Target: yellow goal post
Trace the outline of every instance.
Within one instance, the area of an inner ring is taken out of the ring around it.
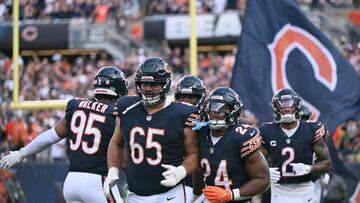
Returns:
[[[12,52],[13,70],[13,100],[11,103],[11,108],[14,109],[61,109],[65,108],[67,101],[65,100],[49,100],[27,101],[19,101],[19,65],[18,61],[19,53],[19,0],[13,0],[13,42],[12,46],[13,48]]]
[[[19,65],[18,61],[19,53],[19,0],[13,0],[13,50],[12,54],[13,68],[13,100],[11,103],[11,108],[14,109],[62,109],[66,107],[67,100],[46,100],[24,101],[19,101]],[[189,41],[190,49],[190,71],[191,75],[197,75],[197,36],[196,7],[196,0],[190,0],[190,37]]]

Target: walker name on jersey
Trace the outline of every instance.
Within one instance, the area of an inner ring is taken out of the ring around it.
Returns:
[[[79,108],[83,108],[92,110],[97,111],[102,113],[106,113],[105,112],[108,107],[109,106],[105,104],[100,102],[88,101],[81,101],[78,106]]]

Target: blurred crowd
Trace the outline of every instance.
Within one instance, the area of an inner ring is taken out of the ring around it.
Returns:
[[[139,10],[139,4],[138,0],[19,0],[19,19],[22,20],[41,19],[45,20],[54,19],[85,18],[89,18],[101,23],[105,21],[109,17],[116,17],[136,15]],[[0,22],[10,20],[12,19],[12,0],[0,0]]]
[[[360,41],[356,42],[352,42],[347,41],[345,37],[342,37],[339,44],[339,49],[345,57],[349,59],[350,64],[354,67],[355,70],[358,74],[360,77]]]
[[[20,6],[19,17],[21,20],[42,19],[48,20],[53,19],[83,18],[92,19],[96,22],[103,23],[108,17],[115,18],[124,18],[133,17],[137,18],[145,15],[168,14],[174,14],[189,13],[189,0],[124,0],[19,0],[19,8]],[[244,10],[246,6],[246,0],[196,0],[196,8],[198,14],[209,13],[221,13],[226,10]],[[323,8],[326,3],[334,6],[351,6],[353,3],[358,5],[358,0],[297,0],[301,4],[308,5],[312,8]],[[0,22],[10,20],[12,19],[12,0],[0,0]]]

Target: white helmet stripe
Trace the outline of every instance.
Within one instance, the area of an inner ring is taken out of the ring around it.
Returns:
[[[95,96],[97,94],[102,94],[114,96],[118,96],[117,93],[111,90],[103,88],[96,88],[95,90],[94,88],[94,92]]]

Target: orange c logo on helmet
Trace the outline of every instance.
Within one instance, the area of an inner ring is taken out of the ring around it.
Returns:
[[[337,82],[337,66],[333,57],[327,48],[314,36],[302,28],[286,24],[283,28],[278,31],[274,38],[274,41],[267,46],[271,54],[272,78],[272,86],[273,92],[277,92],[279,89],[286,88],[292,88],[287,78],[286,71],[286,64],[289,54],[296,48],[300,50],[309,61],[313,70],[316,79],[331,91],[335,90]],[[306,106],[308,106],[316,115],[321,113],[313,106],[309,103],[303,100]]]

